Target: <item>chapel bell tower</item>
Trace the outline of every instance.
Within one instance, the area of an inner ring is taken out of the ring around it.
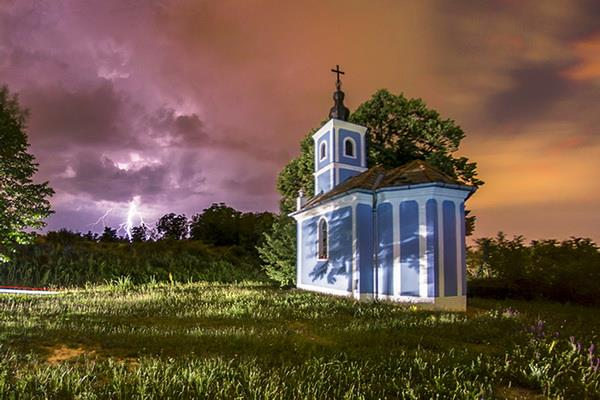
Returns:
[[[317,131],[313,136],[315,148],[315,170],[314,174],[315,180],[315,195],[327,192],[346,180],[367,170],[366,140],[365,135],[368,128],[348,122],[349,110],[343,103],[344,99],[344,93],[341,89],[340,75],[345,74],[339,68],[339,64],[332,72],[337,73],[336,90],[333,95],[334,104],[329,113],[330,120]]]

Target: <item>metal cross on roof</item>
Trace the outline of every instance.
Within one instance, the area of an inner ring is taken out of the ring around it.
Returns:
[[[341,84],[340,79],[340,75],[344,75],[346,73],[342,71],[341,71],[338,64],[337,66],[336,64],[336,69],[331,69],[331,73],[332,72],[336,73],[336,86],[339,90]]]

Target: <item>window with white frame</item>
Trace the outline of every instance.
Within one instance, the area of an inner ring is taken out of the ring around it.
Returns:
[[[321,161],[326,159],[327,155],[327,144],[326,142],[322,142],[320,146],[320,153],[319,160]]]
[[[344,141],[344,155],[347,157],[356,158],[356,148],[354,140],[351,138],[346,138]]]
[[[328,227],[327,222],[323,217],[318,224],[318,259],[324,260],[328,259]]]

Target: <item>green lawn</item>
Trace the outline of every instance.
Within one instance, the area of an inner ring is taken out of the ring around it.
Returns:
[[[598,309],[538,302],[471,300],[468,314],[427,312],[387,303],[361,302],[294,290],[282,290],[256,283],[226,285],[213,283],[130,285],[125,282],[46,297],[0,296],[0,398],[103,398],[118,399],[141,398],[316,398],[546,398],[584,399],[600,397],[600,361],[590,343],[599,344],[600,314]]]

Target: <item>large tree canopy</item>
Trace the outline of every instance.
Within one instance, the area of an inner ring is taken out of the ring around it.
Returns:
[[[47,182],[39,184],[34,183],[32,179],[37,170],[37,165],[33,156],[27,152],[29,145],[27,140],[26,131],[27,112],[20,107],[17,97],[10,94],[8,88],[4,86],[0,88],[0,261],[6,261],[17,245],[29,243],[34,236],[28,229],[42,228],[45,224],[44,220],[51,212],[48,199],[53,193]]]
[[[384,89],[376,92],[371,99],[361,104],[350,117],[350,121],[368,128],[367,145],[369,156],[368,167],[380,165],[386,168],[394,168],[416,159],[425,160],[447,174],[467,184],[477,187],[484,183],[477,178],[476,165],[465,157],[458,157],[453,154],[458,150],[461,141],[465,136],[464,132],[453,120],[441,118],[438,112],[429,109],[421,99],[407,99],[402,94],[395,95]],[[281,195],[281,211],[286,214],[294,210],[296,198],[300,189],[310,195],[314,189],[314,149],[312,137],[314,129],[301,141],[301,154],[285,166],[278,177],[277,189]],[[474,221],[472,216],[469,224],[471,228]]]

